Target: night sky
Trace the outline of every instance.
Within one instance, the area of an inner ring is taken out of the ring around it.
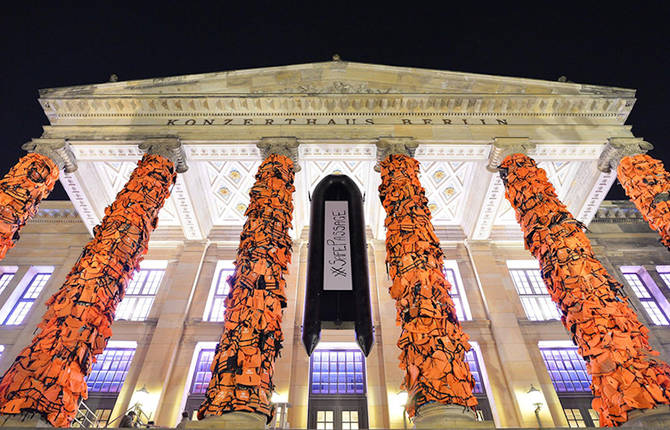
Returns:
[[[0,69],[1,119],[4,130],[0,171],[3,176],[23,153],[19,146],[40,134],[47,121],[37,101],[38,89],[105,82],[113,72],[121,81],[147,78],[326,61],[336,52],[349,61],[553,80],[564,74],[572,82],[635,88],[638,100],[628,121],[635,135],[646,139],[657,147],[650,154],[670,165],[670,152],[666,143],[670,130],[668,123],[668,24],[668,5],[643,8],[632,3],[624,9],[612,2],[597,2],[606,9],[591,8],[586,3],[538,2],[546,7],[515,12],[508,1],[488,5],[484,2],[441,2],[439,7],[426,2],[383,3],[375,8],[363,2],[268,3],[230,0],[217,2],[160,2],[155,5],[133,4],[125,9],[117,2],[102,2],[98,5],[67,7],[50,2],[40,3],[40,7],[18,6],[3,9],[0,18],[1,50],[4,60]],[[615,185],[607,198],[625,198],[619,185]],[[68,198],[59,185],[50,198]]]

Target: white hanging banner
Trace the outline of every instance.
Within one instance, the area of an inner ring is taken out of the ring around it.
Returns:
[[[350,236],[349,227],[349,210],[347,201],[325,201],[324,244],[324,277],[323,290],[353,290],[352,281]]]

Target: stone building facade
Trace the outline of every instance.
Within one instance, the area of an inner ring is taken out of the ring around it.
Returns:
[[[476,376],[482,416],[499,427],[572,426],[595,424],[583,366],[539,278],[537,263],[527,251],[498,175],[490,169],[509,148],[523,151],[538,161],[575,217],[589,226],[589,236],[603,265],[622,282],[662,359],[670,360],[670,257],[630,203],[602,201],[615,180],[615,173],[596,169],[605,145],[613,139],[635,139],[625,122],[635,100],[633,90],[576,84],[372,65],[335,62],[44,90],[39,99],[50,122],[37,142],[61,142],[71,148],[78,170],[60,175],[71,202],[44,201],[37,216],[23,229],[19,243],[0,264],[0,370],[4,371],[31,338],[49,296],[58,289],[117,191],[123,186],[141,153],[137,145],[156,139],[176,141],[183,147],[188,171],[181,173],[161,214],[142,267],[117,312],[110,344],[89,377],[89,407],[97,411],[104,425],[138,402],[158,425],[175,426],[183,410],[192,412],[202,399],[211,352],[222,332],[222,297],[226,295],[225,278],[235,258],[249,190],[262,155],[256,144],[281,137],[299,142],[293,229],[293,258],[287,278],[288,305],[283,316],[284,347],[275,372],[276,399],[282,410],[273,426],[328,428],[402,428],[406,424],[399,389],[403,376],[398,366],[396,311],[385,262],[384,213],[378,199],[377,143],[401,139],[419,144],[415,156],[422,164],[422,181],[445,256],[445,268],[463,325],[474,346],[469,362]],[[364,194],[368,260],[375,341],[368,358],[358,352],[352,330],[323,329],[319,348],[310,361],[301,342],[307,263],[310,193],[319,180],[331,173],[350,175]],[[544,400],[538,411],[527,395],[532,386],[540,390]]]

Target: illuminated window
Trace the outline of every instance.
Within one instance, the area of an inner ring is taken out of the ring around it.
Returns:
[[[584,359],[579,355],[576,347],[561,347],[559,348],[540,348],[541,353],[555,389],[559,393],[591,393],[590,387],[591,377],[587,374]]]
[[[124,382],[133,357],[135,352],[135,348],[108,347],[97,357],[97,361],[93,365],[90,375],[86,379],[89,392],[114,393],[119,392]]]
[[[580,409],[574,408],[564,408],[564,412],[570,428],[586,427],[586,424],[582,415]]]
[[[473,390],[473,394],[484,394],[485,392],[484,387],[482,383],[482,374],[480,370],[478,359],[474,347],[465,353],[465,358],[469,366],[471,374],[475,380],[475,386]]]
[[[230,287],[227,281],[228,277],[234,274],[234,262],[229,260],[224,261],[218,261],[207,304],[205,311],[204,321],[219,322],[224,321],[225,299],[229,295]]]
[[[538,321],[560,319],[560,312],[556,305],[552,300],[545,285],[536,262],[530,262],[508,261],[508,268],[526,315],[529,320]]]
[[[5,345],[0,345],[0,359],[1,359],[4,352],[5,347],[3,346]]]
[[[445,260],[443,270],[446,278],[452,286],[449,292],[450,297],[454,303],[459,321],[472,320],[469,307],[466,298],[461,277],[458,268],[457,262],[454,260]]]
[[[342,412],[342,430],[356,430],[359,428],[358,417],[358,410],[346,410]]]
[[[331,410],[318,410],[316,417],[317,430],[330,430],[334,429],[334,412]]]
[[[11,310],[3,321],[2,325],[18,325],[22,323],[36,300],[39,296],[50,277],[52,273],[45,273],[40,272],[33,274],[31,279],[16,302]]]
[[[117,320],[144,321],[148,316],[164,275],[167,265],[167,261],[143,261],[140,266],[140,270],[135,272],[132,279],[128,283],[124,297],[117,307],[115,318]]]
[[[198,356],[192,378],[190,394],[205,394],[212,375],[211,370],[211,366],[215,353],[215,349],[211,348],[201,349]]]
[[[627,283],[631,288],[643,307],[649,318],[655,325],[670,325],[670,320],[667,313],[660,307],[650,288],[652,287],[658,290],[658,287],[654,284],[652,279],[645,272],[645,281],[639,272],[640,268],[628,267],[621,267],[623,275]],[[667,306],[667,301],[664,297],[665,303]]]
[[[365,375],[363,354],[358,350],[315,350],[310,360],[311,366],[311,394],[365,394]]]
[[[19,267],[13,266],[11,267],[0,267],[0,294],[2,293],[14,277],[18,268]]]

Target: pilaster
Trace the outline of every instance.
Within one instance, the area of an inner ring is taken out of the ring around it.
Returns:
[[[148,347],[146,358],[142,364],[140,374],[135,386],[135,390],[146,387],[150,394],[150,405],[143,405],[146,413],[153,413],[157,425],[169,426],[173,424],[172,419],[175,409],[179,408],[180,404],[176,404],[177,399],[166,396],[168,381],[176,359],[184,328],[184,324],[193,287],[195,282],[203,252],[207,250],[206,244],[202,242],[187,242],[184,246],[169,283],[163,286],[167,291],[167,295],[162,303],[160,316]]]

